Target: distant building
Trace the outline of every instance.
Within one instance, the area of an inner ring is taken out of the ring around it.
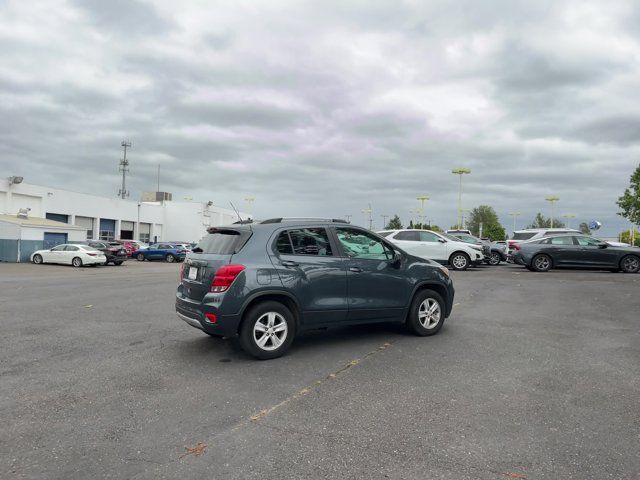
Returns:
[[[16,261],[19,257],[22,262],[34,251],[54,243],[58,244],[73,240],[98,239],[104,240],[133,239],[148,243],[161,241],[196,242],[203,236],[208,227],[232,223],[239,219],[233,210],[213,206],[210,202],[175,202],[168,200],[172,195],[161,191],[155,198],[166,199],[159,201],[134,201],[103,197],[24,183],[12,184],[5,180],[0,180],[0,261]],[[29,237],[24,238],[16,233],[16,228]],[[244,219],[249,215],[239,212]],[[22,219],[18,214],[23,211]],[[81,238],[77,238],[79,229]]]

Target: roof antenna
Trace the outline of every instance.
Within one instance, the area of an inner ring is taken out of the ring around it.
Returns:
[[[241,217],[239,212],[236,208],[231,201],[229,203],[235,212],[238,217],[240,224],[244,224],[245,222]],[[247,223],[249,227],[250,230],[252,230],[251,225],[251,221],[247,221]]]

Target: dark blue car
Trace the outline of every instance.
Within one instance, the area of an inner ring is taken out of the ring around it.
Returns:
[[[150,260],[163,260],[170,263],[177,261],[183,261],[187,253],[187,250],[180,246],[167,243],[159,243],[151,245],[147,248],[135,251],[131,254],[139,261]]]
[[[367,230],[337,220],[299,219],[278,219],[260,222],[211,228],[195,249],[189,252],[181,271],[181,281],[176,293],[176,312],[182,320],[212,336],[238,336],[243,349],[259,359],[276,358],[287,350],[298,332],[325,327],[376,322],[400,322],[417,335],[426,336],[437,333],[452,310],[454,289],[447,269],[437,263],[410,255],[383,238]]]

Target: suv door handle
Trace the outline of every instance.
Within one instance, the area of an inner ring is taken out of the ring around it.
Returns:
[[[298,263],[292,261],[288,261],[284,260],[280,262],[282,263],[282,265],[286,267],[297,267],[298,265]]]
[[[352,272],[357,273],[361,273],[362,271],[362,269],[358,267],[349,267],[349,271]]]

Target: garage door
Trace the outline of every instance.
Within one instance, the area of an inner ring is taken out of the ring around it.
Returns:
[[[121,223],[120,239],[124,239],[133,240],[134,228],[134,222],[130,221],[126,221],[122,220]]]
[[[115,224],[116,224],[115,220],[110,219],[106,219],[102,218],[104,219],[100,219],[99,231],[99,239],[102,240],[110,241],[115,239]]]
[[[49,232],[44,232],[44,249],[49,249],[61,244],[67,243],[67,233]]]

